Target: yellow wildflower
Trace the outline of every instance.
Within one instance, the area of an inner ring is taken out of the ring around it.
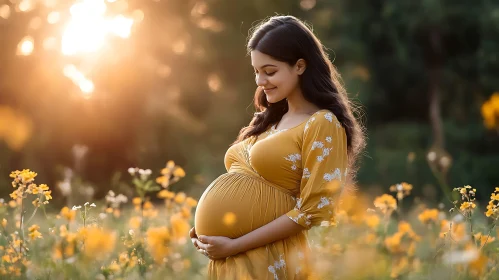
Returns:
[[[75,220],[76,212],[75,210],[71,210],[67,207],[66,206],[61,209],[60,215],[68,221],[70,222]]]
[[[461,210],[464,211],[472,211],[476,206],[474,202],[463,202],[460,207]]]
[[[494,129],[499,125],[498,121],[499,117],[499,92],[495,92],[490,98],[490,99],[483,103],[481,107],[481,113],[484,121],[484,125],[489,129]]]
[[[153,227],[149,228],[146,234],[147,236],[147,247],[149,251],[153,257],[155,262],[159,264],[164,262],[165,258],[170,254],[169,241],[170,243],[170,234],[167,227],[163,226],[164,227]]]
[[[4,229],[7,225],[7,220],[4,218],[3,218],[1,224],[3,228],[4,226]]]
[[[13,178],[16,183],[28,184],[32,182],[37,175],[38,174],[34,172],[29,170],[30,169],[25,169],[21,171],[16,170],[16,171],[11,172],[10,177]]]
[[[9,204],[9,207],[13,208],[17,207],[17,204],[15,200],[10,200],[8,204]]]
[[[393,210],[397,209],[397,202],[393,196],[386,194],[381,195],[383,196],[378,196],[374,201],[374,206],[378,208],[385,214],[390,212]]]
[[[152,209],[154,208],[153,204],[149,201],[146,201],[143,206],[143,209],[146,210]]]
[[[418,219],[423,223],[426,224],[430,222],[437,222],[439,214],[439,210],[437,209],[425,209],[423,212],[418,215]]]
[[[113,261],[107,268],[111,271],[115,273],[116,272],[117,272],[122,268],[115,262],[117,261]]]
[[[156,182],[159,184],[164,188],[168,187],[169,183],[170,182],[169,177],[165,176],[161,176],[156,178]]]
[[[37,187],[36,184],[32,183],[30,184],[29,184],[27,189],[26,192],[31,194],[35,194],[33,193],[35,192]]]
[[[380,223],[380,219],[378,215],[372,214],[368,214],[370,215],[366,215],[364,220],[368,227],[372,228],[370,229],[375,229],[379,224]]]
[[[184,202],[186,199],[186,194],[182,192],[178,192],[174,199],[174,201],[179,204],[185,203]]]
[[[157,194],[158,198],[167,199],[171,199],[175,197],[175,193],[173,192],[171,192],[166,190],[162,190]]]
[[[445,219],[441,221],[441,227],[440,238],[444,238],[450,234],[450,235],[453,240],[458,242],[466,240],[467,233],[466,228],[464,223],[451,222]]]
[[[485,214],[487,217],[491,217],[495,219],[497,219],[499,211],[499,187],[496,187],[494,192],[491,195],[490,200],[487,206],[487,210],[485,213]]]
[[[22,193],[20,194],[18,190],[13,191],[10,195],[10,197],[14,200],[18,199],[18,198],[22,197]]]
[[[394,253],[398,253],[403,252],[403,250],[401,246],[401,241],[404,234],[405,233],[399,232],[397,232],[391,236],[387,237],[384,242],[385,245],[390,252]]]
[[[191,208],[190,208],[183,206],[180,210],[180,212],[183,218],[188,219],[191,217]]]
[[[47,201],[52,199],[51,192],[52,191],[46,191],[44,192],[43,193],[44,197],[45,195],[45,200]]]
[[[138,229],[140,226],[142,221],[141,217],[132,217],[131,219],[130,217],[129,223],[129,227],[132,229]]]
[[[121,265],[126,265],[130,260],[127,252],[126,252],[119,254],[119,261]]]
[[[29,236],[31,240],[36,240],[34,239],[42,238],[42,235],[38,230],[41,228],[37,225],[32,225],[29,229]]]
[[[161,172],[162,176],[158,177],[155,181],[163,187],[163,188],[167,188],[170,185],[178,181],[182,178],[185,177],[185,172],[180,166],[176,166],[174,162],[171,160],[167,162],[166,167],[161,170]]]
[[[174,176],[177,177],[183,178],[186,175],[184,170],[180,167],[176,167],[173,173]]]
[[[113,214],[113,215],[115,218],[119,218],[121,215],[121,211],[118,209],[114,209]]]
[[[411,191],[413,187],[412,185],[405,182],[404,182],[390,186],[389,190],[392,192],[397,192],[397,199],[400,200],[409,195],[410,195],[410,191]]]
[[[83,236],[85,242],[84,251],[85,256],[92,258],[103,258],[107,254],[113,251],[114,249],[116,238],[115,234],[111,232],[108,232],[98,227],[87,227],[85,231],[81,231],[81,235]]]
[[[480,246],[484,246],[484,245],[492,242],[495,241],[495,238],[489,235],[483,235],[483,233],[479,232],[475,234],[474,233],[475,240],[479,240],[480,242]]]
[[[188,197],[185,202],[187,206],[192,207],[198,206],[197,205],[197,200],[194,199],[190,197]]]
[[[132,203],[135,205],[139,205],[139,207],[142,202],[142,199],[139,197],[135,197],[132,199]]]
[[[134,197],[132,200],[132,202],[134,206],[135,211],[140,211],[142,202],[142,199],[139,197]]]
[[[44,193],[44,192],[49,190],[49,187],[45,184],[41,184],[37,187],[34,187],[33,190],[33,194],[35,194]]]
[[[479,279],[487,270],[487,265],[489,261],[489,258],[485,255],[483,253],[479,252],[479,256],[475,259],[469,263],[469,268],[470,274],[474,276],[473,279]]]
[[[58,242],[55,246],[53,254],[56,259],[68,258],[73,256],[75,252],[75,243],[76,242],[72,241],[65,244],[61,243],[63,242]]]
[[[40,200],[41,199],[37,198],[36,199],[32,201],[32,204],[36,207],[40,207],[41,205]]]
[[[11,255],[3,255],[2,257],[2,261],[7,263],[11,263],[12,261],[12,260],[10,256]]]
[[[177,241],[181,244],[185,243],[187,237],[190,229],[191,227],[187,220],[182,217],[180,213],[175,213],[177,214],[172,215],[170,219],[171,224],[172,228],[172,238]]]

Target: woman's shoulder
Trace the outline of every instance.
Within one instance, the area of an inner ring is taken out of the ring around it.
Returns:
[[[315,128],[317,129],[331,127],[335,127],[339,128],[342,127],[336,116],[333,112],[328,109],[322,109],[316,112],[310,117],[305,125],[304,132],[311,128]]]

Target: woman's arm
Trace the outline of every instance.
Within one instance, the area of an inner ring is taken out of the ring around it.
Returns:
[[[289,237],[297,234],[302,231],[306,229],[300,225],[294,222],[286,215],[283,215],[278,218],[267,224],[244,235],[236,239],[235,244],[237,253],[243,252],[272,243],[279,240],[285,239]]]
[[[283,215],[269,223],[238,238],[232,239],[222,236],[207,236],[199,235],[197,240],[193,240],[193,243],[199,251],[212,259],[221,259],[259,247],[265,246],[267,244],[293,236],[306,229],[293,221],[286,215]]]

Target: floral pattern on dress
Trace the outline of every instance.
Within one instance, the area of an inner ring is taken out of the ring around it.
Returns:
[[[289,129],[276,129],[276,125],[272,125],[270,129],[267,132],[268,137],[269,137],[274,135],[288,130]]]
[[[330,182],[336,179],[340,181],[341,181],[341,172],[339,168],[337,168],[331,173],[325,173],[323,178],[328,182]]]
[[[301,155],[297,153],[295,154],[290,154],[286,157],[283,157],[287,160],[292,162],[291,170],[297,170],[297,164],[296,166],[297,161],[301,161]]]
[[[278,270],[279,270],[287,265],[286,264],[285,260],[284,260],[282,255],[280,255],[279,260],[280,261],[275,261],[274,264],[269,266],[268,268],[269,272],[273,274],[275,280],[277,280],[279,279],[278,274]]]
[[[304,128],[304,132],[306,132],[310,126],[310,125],[314,120],[315,122],[315,117],[311,117],[306,123]]]
[[[347,148],[346,133],[343,127],[336,125],[337,119],[332,112],[326,111],[318,114],[310,118],[306,125],[304,130],[301,160],[303,169],[299,195],[296,201],[296,206],[290,211],[287,214],[290,219],[308,229],[314,226],[328,226],[333,224],[335,212],[335,200],[341,188],[330,188],[327,185],[334,181],[342,182],[344,171],[346,174],[347,160]]]
[[[305,168],[303,171],[302,179],[306,179],[310,178],[311,174],[308,168]]]

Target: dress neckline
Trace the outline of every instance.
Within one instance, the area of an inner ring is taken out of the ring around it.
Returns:
[[[305,124],[314,116],[321,111],[328,110],[326,109],[321,109],[313,113],[310,117],[306,119],[302,122],[297,125],[290,128],[280,129],[276,129],[276,126],[281,122],[279,121],[278,123],[271,126],[271,130],[275,132],[280,132],[290,130],[292,130]]]

